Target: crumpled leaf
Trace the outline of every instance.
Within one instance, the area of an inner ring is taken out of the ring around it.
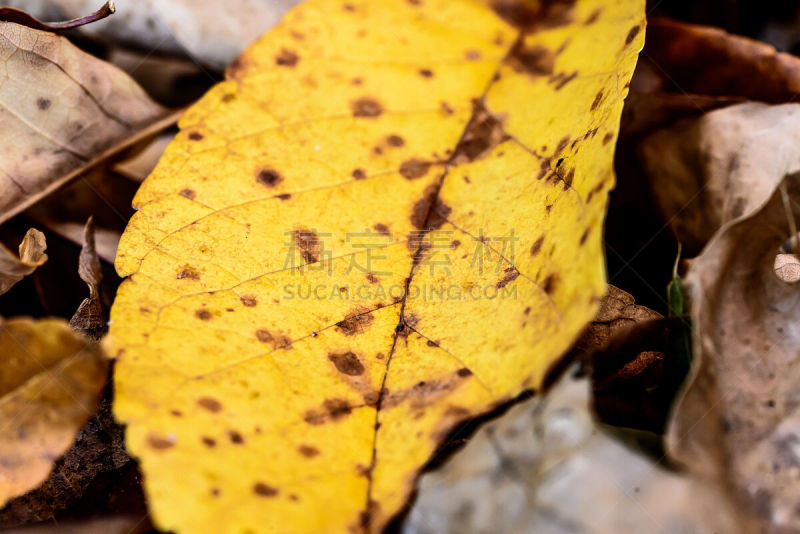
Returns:
[[[89,297],[83,300],[70,321],[70,327],[74,330],[83,333],[93,339],[100,340],[106,328],[106,324],[99,293],[99,286],[102,279],[102,270],[95,244],[95,225],[92,217],[90,216],[84,228],[83,242],[79,258],[78,272],[81,279],[86,283],[89,290]]]
[[[420,469],[454,425],[536,386],[592,317],[605,290],[601,229],[608,189],[613,185],[612,155],[625,89],[643,39],[643,1],[532,4],[514,1],[348,2],[313,0],[297,8],[229,68],[228,78],[183,117],[180,133],[133,201],[139,209],[123,236],[117,258],[117,271],[125,277],[112,312],[109,344],[119,359],[115,375],[117,416],[126,423],[128,448],[140,458],[154,521],[159,528],[181,532],[279,529],[284,532],[379,531],[405,503]],[[423,298],[419,292],[450,287],[451,298]],[[371,250],[358,232],[386,246]],[[515,252],[502,245],[503,236],[515,243]],[[433,264],[448,254],[448,269]]]
[[[97,33],[115,42],[126,42],[134,44],[145,50],[151,50],[156,44],[160,53],[187,54],[221,71],[265,31],[276,24],[285,13],[300,0],[229,0],[223,4],[213,0],[138,0],[118,2],[116,15],[100,23],[95,23],[82,31]],[[51,20],[77,17],[97,8],[97,0],[6,0],[7,5],[23,9],[39,17]]]
[[[694,351],[697,363],[691,384],[676,407],[668,442],[672,457],[699,475],[717,479],[731,488],[742,509],[758,522],[749,532],[772,533],[796,532],[800,527],[800,516],[797,512],[797,468],[800,457],[796,446],[800,441],[800,414],[797,401],[800,364],[797,349],[798,293],[795,286],[781,281],[774,272],[775,253],[792,233],[775,177],[769,176],[774,188],[766,202],[749,213],[724,225],[692,263],[686,278],[695,330]],[[789,217],[800,217],[800,174],[788,175],[782,182],[792,202]],[[768,161],[786,157],[787,139],[760,154],[767,169],[776,171]],[[744,129],[741,137],[770,137],[771,133]],[[794,113],[785,106],[778,106],[785,113]]]
[[[612,534],[636,532],[652,532],[660,534],[738,532],[737,511],[718,488],[708,483],[668,471],[613,439],[595,424],[589,409],[590,385],[586,378],[572,378],[571,373],[563,377],[545,396],[537,396],[512,408],[506,415],[482,428],[464,447],[437,471],[426,474],[420,480],[418,497],[410,512],[403,530],[404,534],[489,533],[527,534]]]
[[[106,380],[107,361],[99,347],[74,335],[64,321],[55,319],[33,320],[22,318],[3,320],[0,324],[0,361],[3,371],[0,375],[0,424],[4,430],[0,434],[0,455],[4,459],[0,466],[0,508],[13,497],[20,495],[36,487],[47,478],[55,462],[72,444],[78,431],[93,413],[100,393]]]
[[[36,268],[44,264],[48,258],[45,252],[47,246],[44,234],[36,229],[31,228],[25,235],[19,247],[19,258],[0,243],[0,295],[6,292],[24,277],[34,272]]]
[[[112,66],[80,50],[63,37],[8,22],[0,22],[0,134],[0,223],[21,211],[78,175],[106,152],[132,138],[166,115],[165,110],[153,102],[128,76]]]
[[[689,249],[699,250],[724,223],[752,212],[767,200],[783,176],[800,170],[800,150],[775,150],[775,147],[796,147],[800,142],[800,104],[768,105],[756,103],[744,103],[708,113],[700,118],[682,121],[671,127],[658,130],[645,138],[640,145],[642,160],[664,220],[668,221],[679,240]]]

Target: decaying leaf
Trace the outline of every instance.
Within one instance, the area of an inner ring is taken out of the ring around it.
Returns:
[[[607,534],[650,532],[661,534],[738,532],[737,511],[716,486],[663,469],[608,436],[594,423],[589,409],[590,381],[566,375],[544,396],[538,396],[511,409],[506,415],[482,428],[466,446],[437,471],[424,475],[419,484],[419,494],[405,525],[404,534],[489,533],[527,534]]]
[[[0,83],[0,222],[21,211],[79,174],[97,158],[165,116],[165,110],[151,101],[129,77],[114,67],[80,50],[63,37],[8,22],[0,22]]]
[[[160,53],[187,54],[208,65],[222,70],[242,52],[245,48],[265,31],[277,23],[282,15],[300,0],[229,0],[223,4],[213,0],[138,0],[118,2],[116,15],[100,23],[93,24],[84,31],[99,34],[116,42],[129,42],[149,51],[158,43]],[[49,20],[77,17],[96,9],[98,0],[6,0],[7,5],[17,7]]]
[[[783,176],[800,170],[800,136],[800,104],[769,105],[754,103],[745,103],[708,113],[700,118],[682,121],[673,126],[656,131],[643,140],[640,147],[647,175],[665,220],[669,221],[679,240],[693,250],[699,250],[724,223],[750,213],[768,199]],[[792,147],[792,149],[775,149],[775,147]]]
[[[800,381],[800,362],[797,351],[798,293],[795,285],[785,283],[775,275],[774,266],[776,252],[792,233],[778,187],[751,215],[725,224],[690,266],[686,281],[692,303],[692,318],[695,326],[694,351],[698,363],[692,383],[677,407],[669,441],[671,455],[697,474],[718,479],[731,488],[742,508],[759,522],[752,532],[786,533],[800,530],[800,515],[797,508],[797,474],[800,463],[800,417],[797,385]],[[800,174],[786,176],[783,182],[791,199],[791,217],[800,218]],[[784,142],[761,154],[765,164],[786,151]],[[758,136],[768,136],[766,132],[759,131]]]
[[[44,234],[36,229],[31,228],[25,235],[19,247],[19,257],[0,244],[0,295],[7,292],[12,286],[44,264],[48,258],[45,252],[47,246]]]
[[[180,132],[133,201],[139,209],[123,236],[115,265],[125,280],[112,311],[109,345],[119,359],[115,375],[117,416],[126,423],[128,448],[141,460],[153,519],[160,528],[178,531],[378,532],[404,504],[420,469],[454,425],[536,386],[594,315],[605,286],[600,232],[608,191],[613,185],[612,157],[623,97],[644,36],[643,1],[530,3],[513,0],[388,2],[313,0],[298,7],[230,67],[228,77],[183,117]]]
[[[106,381],[107,361],[98,347],[72,333],[65,321],[53,319],[34,321],[27,319],[7,319],[0,322],[0,358],[3,372],[0,376],[0,452],[4,461],[0,464],[0,508],[13,497],[20,495],[36,487],[47,477],[55,462],[73,443],[76,433],[93,413],[101,390]]]
[[[83,300],[70,321],[70,327],[74,330],[82,333],[95,340],[99,340],[106,328],[106,324],[99,293],[99,286],[102,279],[102,271],[95,243],[95,225],[91,216],[85,225],[81,252],[79,258],[78,272],[81,279],[86,283],[89,290],[89,297]]]

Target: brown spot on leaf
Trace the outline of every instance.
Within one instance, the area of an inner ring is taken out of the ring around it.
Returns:
[[[357,180],[362,180],[366,178],[366,174],[364,170],[360,168],[353,170],[352,175],[353,178]]]
[[[527,32],[547,28],[551,28],[568,24],[571,20],[571,12],[576,0],[550,0],[539,2],[529,2],[525,0],[492,0],[491,4],[496,13],[507,22]]]
[[[240,299],[243,305],[247,307],[253,307],[257,306],[257,297],[253,295],[244,295],[240,297]]]
[[[381,104],[376,99],[369,97],[363,97],[351,103],[351,107],[354,117],[364,117],[373,118],[379,116],[383,111]]]
[[[599,18],[602,12],[602,8],[597,8],[597,9],[593,11],[587,19],[586,18],[585,24],[588,25],[594,24]]]
[[[298,447],[298,452],[307,458],[312,458],[318,455],[320,451],[316,447],[308,445],[303,444]]]
[[[49,99],[43,98],[38,98],[37,101],[37,106],[39,110],[44,111],[50,108],[51,106],[51,102]]]
[[[304,261],[308,263],[313,263],[318,261],[322,250],[323,243],[313,231],[302,228],[294,231],[294,240]]]
[[[372,273],[366,273],[365,277],[371,284],[375,284],[378,283],[379,279]]]
[[[467,368],[462,368],[457,371],[457,375],[460,377],[465,378],[471,376],[472,376],[473,373]]]
[[[283,179],[279,173],[275,169],[265,168],[258,171],[256,178],[257,182],[265,186],[270,187],[274,187],[282,181]]]
[[[409,180],[420,178],[426,175],[431,167],[431,163],[420,159],[412,158],[402,163],[399,169],[399,173],[405,178]]]
[[[458,145],[452,158],[454,165],[473,161],[484,156],[494,147],[504,142],[510,138],[504,131],[501,122],[481,105],[476,104],[472,117],[461,140]]]
[[[536,256],[540,251],[543,243],[544,237],[544,235],[541,235],[532,245],[530,250],[531,256]]]
[[[639,25],[637,25],[632,27],[626,37],[625,44],[628,45],[635,39],[641,29]]]
[[[506,286],[517,278],[520,274],[516,268],[512,267],[506,269],[503,278],[497,282],[496,286],[498,289],[502,288]]]
[[[553,293],[555,289],[557,282],[557,275],[554,273],[547,276],[544,281],[542,285],[542,289],[549,295]]]
[[[204,135],[202,133],[195,131],[191,131],[188,136],[189,140],[194,141],[200,141],[204,139]]]
[[[327,358],[332,362],[338,371],[349,376],[358,376],[364,373],[365,369],[363,365],[356,354],[352,352],[346,352],[342,353],[330,353]]]
[[[289,193],[283,193],[285,194],[280,194],[275,197],[279,199],[285,201],[290,199],[292,195]]]
[[[601,89],[596,95],[590,107],[590,111],[594,111],[597,109],[601,102],[603,97],[603,92]]]
[[[179,195],[184,197],[190,200],[192,200],[195,198],[196,194],[194,190],[187,188],[180,191]]]
[[[426,344],[430,347],[439,347],[439,343],[433,340],[427,340]]]
[[[214,448],[216,446],[216,442],[217,441],[212,438],[207,436],[203,436],[200,441],[206,446],[210,448]]]
[[[222,404],[217,400],[213,398],[209,397],[202,397],[196,400],[198,406],[208,411],[214,413],[219,413],[222,409]]]
[[[467,60],[474,61],[481,59],[481,55],[480,51],[472,49],[468,49],[470,50],[465,51],[465,56]]]
[[[366,313],[364,314],[356,313],[337,323],[336,324],[337,329],[346,335],[350,336],[358,334],[363,332],[365,327],[369,326],[374,321],[374,317],[370,314]]]
[[[277,496],[279,492],[279,490],[262,482],[258,482],[253,485],[253,492],[257,495],[261,497],[267,497],[269,498]]]
[[[555,55],[548,49],[540,45],[525,46],[521,40],[506,59],[516,72],[524,72],[532,76],[536,76],[549,75],[553,73],[555,62]]]
[[[205,309],[200,309],[195,311],[195,316],[199,319],[205,321],[209,321],[212,317],[212,313]]]
[[[240,433],[238,431],[234,430],[229,430],[228,432],[228,436],[230,440],[233,444],[242,444],[244,443],[244,439]]]
[[[614,137],[612,133],[610,132],[609,132],[603,137],[602,142],[602,143],[604,146],[608,144],[613,138]]]
[[[435,229],[441,226],[452,209],[445,205],[437,198],[438,189],[434,183],[426,188],[421,199],[416,202],[412,209],[410,219],[415,228],[420,229]]]
[[[152,448],[161,450],[170,448],[174,446],[175,442],[175,438],[170,436],[164,437],[158,436],[154,434],[150,434],[148,437],[148,443]]]
[[[454,112],[454,110],[447,102],[443,101],[440,103],[440,107],[443,112],[448,115],[452,115]]]
[[[377,232],[381,234],[387,235],[391,232],[389,232],[389,228],[386,224],[380,223],[376,223],[373,227],[373,229]]]
[[[434,75],[433,71],[429,69],[425,68],[418,71],[420,75],[426,78],[432,78]]]
[[[275,59],[276,65],[280,66],[295,67],[299,60],[298,54],[294,51],[286,48],[282,48],[280,52]]]
[[[548,82],[554,84],[554,88],[556,91],[560,90],[570,82],[575,79],[579,75],[577,70],[568,74],[565,72],[560,72],[555,74],[549,78]]]
[[[587,240],[590,233],[590,229],[587,228],[583,233],[579,241],[579,245],[584,245]]]
[[[176,277],[178,279],[184,279],[199,280],[200,276],[199,272],[194,268],[186,264]]]
[[[404,140],[401,136],[397,135],[390,135],[387,139],[388,144],[393,147],[401,147],[405,145],[405,141]]]

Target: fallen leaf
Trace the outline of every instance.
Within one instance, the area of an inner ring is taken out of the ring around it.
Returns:
[[[300,0],[228,0],[224,6],[214,0],[139,0],[135,2],[119,2],[116,15],[100,23],[95,23],[83,30],[89,33],[99,34],[115,42],[132,43],[145,50],[152,50],[156,44],[159,52],[190,56],[214,68],[222,70],[265,31],[276,24],[285,13]],[[97,0],[6,0],[7,5],[24,9],[42,18],[57,19],[78,17],[96,8]]]
[[[79,265],[78,270],[80,278],[86,283],[89,290],[89,297],[83,300],[70,321],[70,327],[74,330],[82,333],[95,340],[99,340],[107,328],[99,293],[99,286],[102,279],[102,270],[95,244],[95,229],[93,218],[89,217],[84,229],[83,242],[79,259]]]
[[[25,235],[19,247],[19,258],[0,243],[0,295],[7,292],[10,288],[26,276],[34,272],[36,268],[44,264],[48,258],[45,252],[47,246],[44,234],[31,227]]]
[[[76,434],[93,413],[101,390],[106,381],[107,361],[98,347],[74,335],[64,321],[53,319],[35,321],[22,318],[3,320],[0,324],[0,356],[3,372],[0,376],[0,424],[4,430],[0,434],[0,454],[3,458],[0,468],[0,508],[12,498],[37,487],[53,469],[54,463],[73,443]]]
[[[114,67],[78,49],[63,37],[8,22],[0,22],[0,57],[4,58],[0,79],[2,86],[0,93],[0,194],[0,223],[23,210],[83,172],[97,157],[107,157],[105,152],[115,150],[164,118],[167,112],[155,103],[126,75]]]
[[[181,130],[133,201],[138,209],[121,240],[116,267],[125,280],[112,310],[109,348],[117,356],[115,414],[126,423],[128,448],[140,459],[154,522],[160,528],[182,532],[280,529],[285,532],[380,531],[407,500],[419,471],[453,426],[537,386],[594,315],[605,288],[601,230],[608,190],[613,186],[612,156],[625,88],[643,40],[643,1],[529,4],[515,1],[351,2],[312,0],[297,8],[229,68],[228,77],[182,118]]]
[[[758,522],[748,532],[771,533],[797,532],[800,527],[800,516],[797,512],[797,467],[800,459],[796,445],[800,442],[800,414],[797,401],[800,364],[797,351],[798,294],[795,286],[779,279],[774,272],[776,252],[792,233],[778,185],[779,178],[769,174],[759,186],[758,197],[771,181],[773,190],[761,205],[724,225],[692,263],[686,277],[695,332],[693,343],[696,364],[689,387],[677,404],[668,442],[671,457],[698,475],[714,479],[731,488],[739,507]],[[762,149],[761,160],[767,171],[783,173],[786,169],[772,160],[789,158],[791,142],[784,139],[779,143]],[[793,173],[782,180],[791,201],[789,217],[796,219],[800,216],[800,175]],[[748,147],[748,139],[772,136],[772,132],[742,128],[740,146]],[[767,111],[792,115],[796,110],[779,106]],[[782,131],[783,124],[775,124],[775,128]]]
[[[778,52],[773,47],[762,42],[730,34],[719,28],[685,23],[657,17],[648,19],[648,37],[640,69],[651,71],[655,82],[650,82],[650,92],[661,91],[683,94],[730,97],[774,103],[792,102],[800,91],[800,59],[790,54]]]
[[[486,425],[453,457],[438,470],[424,475],[419,482],[419,492],[403,530],[404,534],[486,533],[533,534],[615,534],[625,532],[653,532],[661,534],[739,532],[738,513],[725,494],[712,484],[667,470],[615,440],[593,421],[590,409],[590,383],[586,378],[573,378],[569,372],[545,396],[538,396],[514,407],[503,417]]]
[[[800,145],[800,104],[768,105],[756,103],[744,103],[708,113],[697,119],[688,119],[656,131],[644,139],[639,146],[646,172],[664,220],[669,222],[678,239],[690,250],[698,251],[724,223],[748,214],[767,200],[783,176],[800,170],[800,150],[775,150],[775,147],[792,147]]]
[[[0,530],[49,521],[62,525],[65,519],[81,513],[81,503],[90,503],[92,515],[107,514],[137,514],[144,517],[146,510],[134,463],[125,451],[123,428],[115,422],[111,410],[110,387],[106,387],[98,410],[77,434],[75,442],[56,463],[48,478],[33,490],[10,501],[0,512]]]

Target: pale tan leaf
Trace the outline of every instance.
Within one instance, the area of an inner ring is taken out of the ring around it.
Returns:
[[[47,246],[44,234],[33,228],[28,230],[19,247],[19,258],[0,243],[0,295],[8,291],[12,286],[31,273],[38,267],[44,264],[48,258],[45,252]]]

